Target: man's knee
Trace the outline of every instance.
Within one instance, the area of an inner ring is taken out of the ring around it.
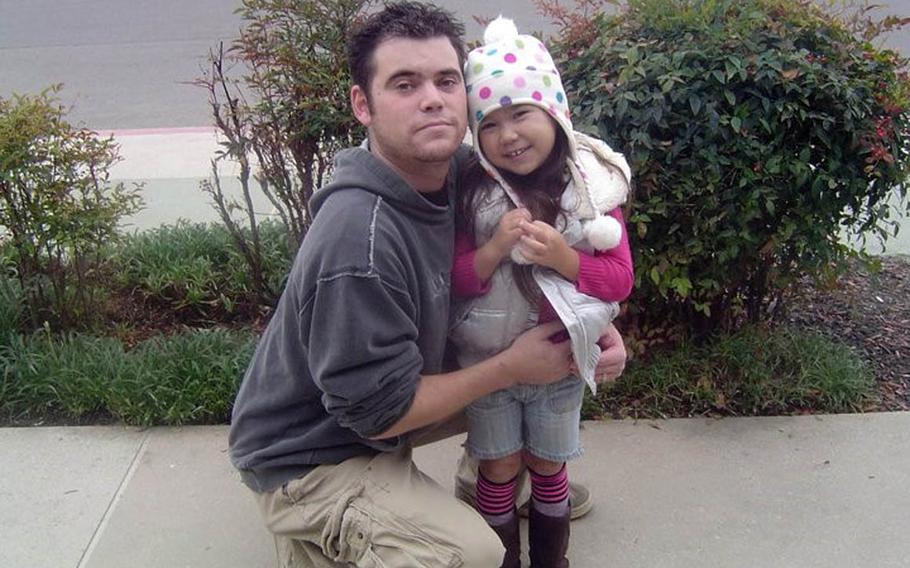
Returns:
[[[476,537],[470,542],[463,543],[460,551],[463,559],[465,568],[494,568],[501,565],[505,553],[505,549],[502,544],[499,538],[493,530],[486,526],[486,530],[482,530],[476,531]]]

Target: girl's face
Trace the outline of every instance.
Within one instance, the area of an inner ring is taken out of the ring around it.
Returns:
[[[557,126],[551,117],[541,108],[534,105],[522,104],[498,108],[484,118],[479,127],[479,138],[481,150],[488,161],[497,168],[519,175],[527,175],[532,173],[544,163],[554,148]]]

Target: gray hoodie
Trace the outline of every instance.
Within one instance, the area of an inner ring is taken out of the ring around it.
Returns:
[[[285,289],[242,382],[234,407],[229,441],[232,462],[254,491],[270,491],[322,464],[335,464],[354,456],[392,450],[408,442],[401,437],[378,441],[366,439],[387,430],[410,409],[421,374],[440,373],[446,337],[454,234],[452,206],[435,205],[408,185],[397,173],[363,147],[344,150],[336,156],[333,181],[315,193],[309,205],[314,219],[297,255]],[[455,158],[445,189],[449,203],[454,203],[455,163]]]

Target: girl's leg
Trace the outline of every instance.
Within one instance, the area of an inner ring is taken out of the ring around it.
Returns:
[[[534,402],[525,406],[525,427],[527,431],[525,461],[529,467],[532,489],[532,496],[529,514],[529,548],[532,568],[568,568],[567,554],[569,539],[570,506],[568,496],[568,479],[564,461],[580,456],[581,450],[578,434],[580,410],[583,394],[584,382],[571,376],[566,380],[541,388]]]
[[[466,444],[469,453],[480,459],[476,488],[475,507],[501,539],[506,551],[502,564],[503,568],[520,568],[520,550],[519,521],[515,507],[517,476],[521,464],[522,434],[522,406],[512,389],[504,389],[481,398],[467,407],[468,433]]]
[[[568,568],[569,564],[566,555],[568,548],[570,533],[570,509],[567,470],[564,462],[552,462],[526,453],[526,461],[530,473],[532,496],[529,514],[529,554],[532,568]]]
[[[570,509],[568,476],[565,462],[556,462],[540,458],[529,453],[525,453],[525,462],[530,472],[533,506],[540,512],[553,517],[561,517]]]
[[[506,550],[501,568],[520,568],[520,544],[519,519],[515,505],[515,491],[522,460],[520,451],[506,457],[492,460],[480,460],[476,492],[475,506],[478,511],[500,538]]]

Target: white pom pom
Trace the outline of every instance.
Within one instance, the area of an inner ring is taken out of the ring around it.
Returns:
[[[505,39],[517,37],[519,34],[517,27],[512,20],[500,16],[489,23],[484,33],[483,40],[486,45],[498,42]]]
[[[584,230],[585,237],[590,244],[597,250],[606,250],[611,249],[618,245],[622,236],[622,227],[616,219],[610,216],[602,215],[594,219],[585,223]]]
[[[523,254],[521,250],[520,245],[517,245],[512,248],[510,255],[511,260],[515,263],[521,265],[526,265],[531,263]]]

